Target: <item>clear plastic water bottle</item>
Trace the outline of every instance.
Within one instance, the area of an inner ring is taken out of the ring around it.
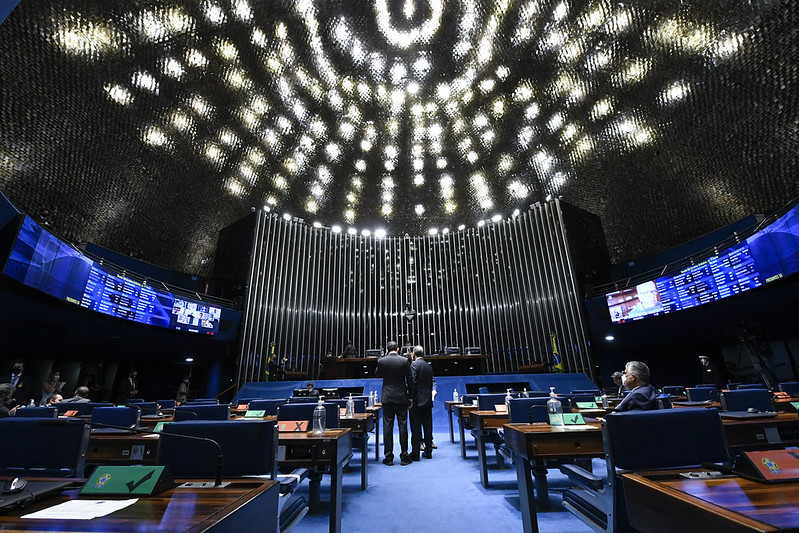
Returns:
[[[525,387],[522,393],[522,397],[525,398],[529,398],[529,394],[526,387]]]
[[[374,407],[375,402],[374,399],[374,395],[375,391],[370,391],[368,398],[368,402],[367,406],[370,407]]]
[[[34,407],[36,406],[35,401],[34,399],[31,399],[29,404],[28,407]]]
[[[564,426],[562,404],[557,398],[555,392],[555,387],[550,387],[551,391],[550,394],[550,398],[547,403],[547,407],[551,426]]]
[[[608,408],[609,404],[607,395],[604,391],[601,396],[602,407],[606,409]]]
[[[345,418],[354,418],[355,408],[355,406],[354,401],[352,397],[352,393],[350,393],[349,397],[347,400],[346,405]]]
[[[506,393],[505,402],[506,412],[509,412],[509,407],[511,399],[512,399],[511,390],[512,389],[508,388]]]
[[[323,404],[322,398],[320,397],[316,406],[313,413],[313,422],[312,435],[324,435],[325,433],[326,409]]]
[[[454,402],[460,402],[459,395],[456,387],[453,392],[452,398]]]

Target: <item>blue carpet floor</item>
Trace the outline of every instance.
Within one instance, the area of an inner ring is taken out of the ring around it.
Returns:
[[[347,533],[430,532],[515,532],[523,530],[515,471],[512,465],[502,470],[496,469],[493,447],[490,454],[489,489],[484,489],[480,483],[477,453],[473,439],[467,434],[467,460],[461,459],[459,443],[450,443],[448,433],[436,433],[433,459],[400,467],[395,434],[395,465],[390,467],[375,461],[374,438],[370,440],[368,469],[369,485],[366,491],[360,491],[360,453],[354,452],[350,471],[343,476],[342,531]],[[538,513],[539,531],[544,532],[590,532],[589,528],[562,508],[561,495],[569,482],[558,470],[550,470],[548,476],[552,510]],[[325,476],[321,487],[322,513],[309,513],[292,531],[296,533],[328,531],[329,476]],[[604,472],[603,461],[594,460],[594,472]],[[298,493],[307,495],[307,480]]]

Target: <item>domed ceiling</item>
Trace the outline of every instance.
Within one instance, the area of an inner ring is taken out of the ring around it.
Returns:
[[[23,1],[0,26],[0,190],[17,206],[67,240],[92,242],[171,269],[210,274],[218,231],[257,208],[372,236],[458,230],[556,196],[601,217],[613,261],[623,261],[673,246],[751,214],[779,208],[796,194],[799,117],[797,110],[797,6],[795,2],[569,1],[240,0],[146,1],[69,0],[57,2]]]

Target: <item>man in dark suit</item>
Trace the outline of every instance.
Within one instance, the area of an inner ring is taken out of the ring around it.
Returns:
[[[11,372],[0,377],[0,383],[9,383],[14,387],[13,400],[12,405],[22,405],[26,404],[30,398],[29,393],[29,384],[27,375],[23,374],[24,368],[24,363],[20,360],[13,361]]]
[[[412,406],[410,410],[411,432],[411,458],[415,461],[420,461],[420,446],[422,438],[422,431],[424,434],[424,451],[422,455],[426,458],[431,459],[433,446],[432,437],[433,378],[432,366],[423,359],[424,351],[423,347],[418,345],[413,348],[411,370],[411,392]]]
[[[393,436],[394,418],[396,417],[399,429],[401,453],[400,457],[402,467],[412,462],[408,452],[408,439],[407,416],[410,405],[409,394],[411,386],[411,369],[407,358],[399,355],[398,350],[398,344],[394,341],[389,341],[386,347],[387,354],[377,361],[376,377],[383,377],[383,382],[381,400],[383,412],[384,453],[385,457],[383,463],[387,465],[393,465]]]
[[[640,410],[652,410],[657,408],[656,397],[657,393],[653,386],[649,384],[650,376],[649,368],[645,363],[638,361],[631,361],[626,364],[623,376],[625,387],[631,391],[614,410],[617,412],[621,411]]]

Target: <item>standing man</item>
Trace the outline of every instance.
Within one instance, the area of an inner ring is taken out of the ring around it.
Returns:
[[[632,361],[627,363],[623,374],[624,384],[630,392],[614,410],[615,412],[635,410],[652,410],[657,408],[656,397],[657,393],[653,386],[649,384],[650,376],[650,372],[648,367],[645,363],[638,361]]]
[[[432,451],[433,447],[432,436],[433,379],[432,367],[423,359],[424,351],[422,346],[417,345],[413,348],[411,368],[411,392],[412,406],[410,410],[411,428],[411,460],[420,461],[420,446],[422,439],[422,430],[424,433],[424,451],[422,455],[428,459],[432,459]]]
[[[0,383],[10,383],[14,388],[13,398],[16,405],[25,405],[30,398],[29,395],[29,383],[26,375],[23,375],[24,367],[24,363],[20,360],[15,360],[12,365],[11,373],[0,376]]]
[[[137,374],[137,370],[131,370],[125,380],[120,383],[118,395],[118,403],[124,405],[132,398],[136,398],[138,393]]]
[[[381,399],[383,412],[384,456],[383,464],[390,466],[393,465],[394,456],[393,451],[393,436],[394,418],[396,417],[399,429],[401,452],[400,457],[402,466],[409,465],[412,461],[408,451],[408,433],[407,420],[408,410],[411,405],[409,394],[412,382],[410,365],[408,359],[398,354],[398,344],[394,341],[389,341],[386,346],[386,355],[377,361],[376,377],[383,377],[383,382]]]

